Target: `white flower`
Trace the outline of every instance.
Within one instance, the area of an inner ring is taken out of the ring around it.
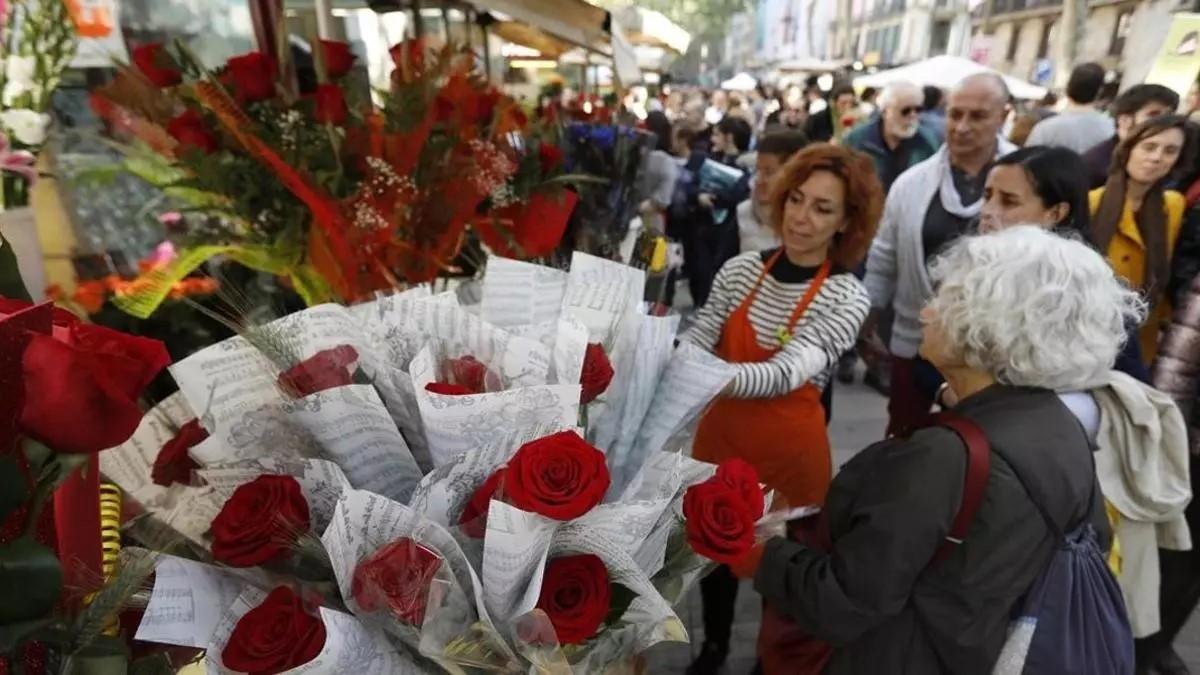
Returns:
[[[47,128],[50,122],[50,116],[27,109],[20,108],[3,111],[0,115],[0,122],[10,131],[17,141],[27,146],[39,146],[45,139]]]
[[[6,65],[6,79],[2,99],[5,106],[14,106],[20,96],[33,90],[36,61],[32,56],[10,56]]]
[[[12,82],[16,82],[27,88],[31,88],[34,84],[34,79],[36,68],[36,59],[31,56],[12,55],[8,59],[6,65],[6,80]]]

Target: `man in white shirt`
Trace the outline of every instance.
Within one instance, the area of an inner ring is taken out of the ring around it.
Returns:
[[[1104,85],[1106,70],[1097,63],[1083,63],[1073,70],[1067,85],[1068,105],[1061,113],[1037,123],[1025,143],[1026,147],[1038,145],[1066,147],[1081,155],[1096,145],[1112,137],[1114,133],[1114,123],[1110,117],[1096,109],[1095,103]]]

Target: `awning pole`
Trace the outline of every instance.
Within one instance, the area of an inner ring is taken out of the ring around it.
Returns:
[[[319,38],[326,40],[333,40],[332,11],[330,5],[330,0],[314,0],[314,8],[316,16],[317,26],[317,31]]]

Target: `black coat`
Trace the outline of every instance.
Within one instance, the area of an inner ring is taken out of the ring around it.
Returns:
[[[885,441],[867,448],[843,467],[831,485],[825,507],[834,548],[831,555],[777,538],[768,542],[754,584],[770,603],[813,634],[831,642],[836,650],[825,672],[835,675],[890,675],[987,674],[1002,648],[1011,612],[1049,560],[1058,544],[1009,464],[994,450],[985,496],[965,539],[944,561],[930,563],[960,506],[967,453],[957,434],[943,427],[920,430],[910,438]],[[1028,485],[1064,532],[1075,528],[1090,515],[1105,548],[1111,539],[1089,444],[1077,420],[1052,392],[996,385],[966,399],[955,410],[980,425],[993,448],[1001,448],[1034,484]]]

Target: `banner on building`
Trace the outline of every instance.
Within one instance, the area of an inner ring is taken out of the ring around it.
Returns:
[[[1148,83],[1160,84],[1169,87],[1185,98],[1200,72],[1200,14],[1185,13],[1174,15],[1171,25],[1155,60],[1145,80]]]
[[[129,59],[120,26],[118,0],[65,0],[79,37],[78,49],[70,65],[74,68],[94,68],[111,67],[114,60],[128,63]]]

